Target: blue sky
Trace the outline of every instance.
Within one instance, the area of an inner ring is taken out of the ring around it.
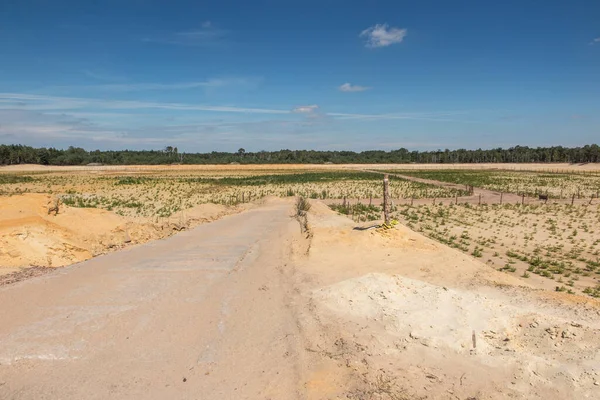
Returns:
[[[339,0],[301,1],[104,1],[100,2],[4,0],[0,6],[0,142],[55,147],[79,146],[89,149],[159,149],[171,145],[183,151],[235,151],[242,146],[248,151],[290,149],[353,150],[410,148],[420,150],[511,146],[582,145],[600,141],[600,1],[582,1],[357,1]]]

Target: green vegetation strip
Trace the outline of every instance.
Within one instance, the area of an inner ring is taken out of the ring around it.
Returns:
[[[290,174],[266,175],[216,178],[187,178],[186,181],[221,185],[232,186],[258,186],[270,184],[277,184],[275,185],[288,184],[316,183],[345,181],[365,181],[382,180],[381,175],[376,173],[362,172],[330,171],[332,172],[318,172]]]
[[[11,184],[29,182],[33,182],[34,180],[32,177],[23,175],[16,175],[0,174],[0,184]]]

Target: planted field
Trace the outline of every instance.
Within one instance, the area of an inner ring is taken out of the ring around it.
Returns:
[[[500,192],[524,194],[528,196],[535,196],[539,194],[547,194],[552,198],[570,198],[574,195],[577,197],[590,198],[593,194],[596,198],[600,191],[600,173],[590,171],[584,174],[572,173],[525,172],[481,170],[440,170],[390,170],[389,172],[408,176],[445,182],[472,186]]]
[[[600,297],[600,222],[600,206],[574,206],[556,204],[523,206],[514,204],[474,206],[460,203],[447,205],[400,206],[396,217],[410,227],[438,241],[476,257],[496,269],[515,275],[532,282],[537,286],[553,290],[584,294]]]
[[[295,172],[276,170],[247,170],[222,172],[216,171],[182,171],[178,173],[149,173],[125,175],[105,174],[64,174],[0,175],[5,180],[0,183],[0,194],[9,195],[24,193],[47,193],[58,197],[68,206],[84,208],[103,208],[124,216],[155,218],[168,217],[174,213],[207,203],[234,205],[270,196],[284,197],[291,196],[301,196],[314,199],[351,199],[377,197],[381,194],[381,174],[347,170],[343,171],[303,171]],[[396,198],[452,197],[465,194],[459,190],[442,188],[432,185],[397,178],[391,180],[391,195]]]

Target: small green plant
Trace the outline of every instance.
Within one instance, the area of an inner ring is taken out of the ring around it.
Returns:
[[[472,253],[473,256],[478,258],[482,257],[482,249],[478,248],[480,247],[475,247],[475,248]]]
[[[310,202],[305,198],[301,196],[296,200],[296,216],[301,216],[306,215],[306,213],[310,210],[311,206]]]

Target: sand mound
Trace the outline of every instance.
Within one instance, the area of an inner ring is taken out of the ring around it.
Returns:
[[[205,204],[183,211],[157,223],[147,220],[122,217],[106,210],[89,208],[76,208],[60,205],[58,214],[48,213],[48,207],[54,206],[55,198],[46,194],[26,194],[16,196],[0,197],[0,274],[13,273],[17,268],[34,266],[45,267],[60,267],[86,260],[94,256],[127,246],[169,236],[176,232],[244,210],[240,208],[234,208],[213,204]]]
[[[48,207],[53,201],[52,196],[41,194],[26,194],[19,196],[4,197],[0,199],[0,266],[5,267],[46,266],[56,267],[70,264],[88,259],[105,248],[129,241],[125,229],[128,221],[108,211],[96,209],[81,209],[61,206],[58,215],[48,215]]]
[[[366,350],[368,363],[400,369],[414,390],[418,391],[420,384],[431,384],[431,376],[435,376],[436,391],[462,393],[460,398],[478,393],[486,398],[503,398],[510,396],[565,398],[574,392],[577,398],[589,398],[597,387],[600,359],[600,355],[596,350],[599,343],[598,333],[599,323],[592,318],[583,318],[560,309],[546,308],[532,299],[524,303],[496,293],[451,289],[396,275],[373,273],[322,288],[313,292],[312,297],[322,320],[341,322],[342,341]],[[456,383],[468,376],[469,384],[457,389]],[[355,354],[348,350],[346,358],[365,357],[364,352]]]

